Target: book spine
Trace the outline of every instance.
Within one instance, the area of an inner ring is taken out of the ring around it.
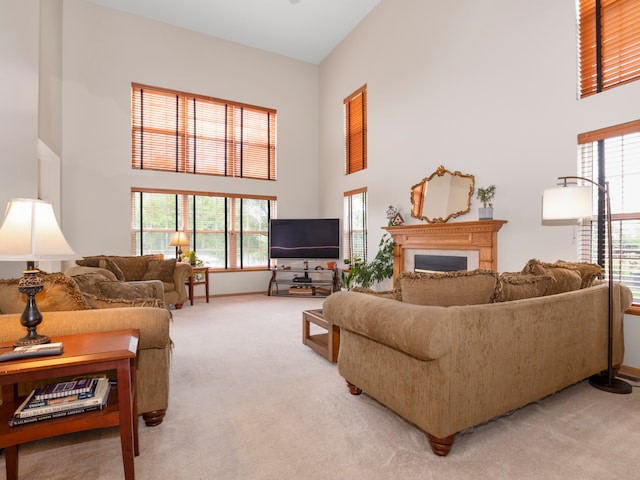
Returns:
[[[25,418],[71,410],[72,409],[90,407],[104,403],[108,397],[110,386],[107,379],[103,379],[100,383],[99,387],[96,388],[96,394],[92,397],[81,400],[77,400],[41,407],[28,409],[21,406],[14,414],[14,418]]]
[[[8,421],[10,427],[22,425],[57,418],[99,410],[104,408],[104,404],[100,405],[96,405],[80,408],[75,408],[63,411],[23,418],[13,417]]]
[[[39,400],[34,399],[26,404],[24,408],[27,409],[39,408],[54,405],[86,399],[94,397],[95,393],[94,391],[84,393],[51,399]]]
[[[73,395],[90,391],[92,384],[95,379],[87,379],[91,381],[74,381],[76,388],[66,389],[66,387],[72,382],[61,382],[54,384],[45,385],[37,390],[34,397],[37,400],[41,400],[64,397],[64,396]]]

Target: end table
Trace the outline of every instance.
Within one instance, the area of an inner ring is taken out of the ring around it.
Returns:
[[[209,303],[209,267],[192,267],[192,274],[187,280],[186,284],[188,288],[190,303],[192,306],[194,303],[194,285],[204,284],[205,288],[206,302]],[[203,275],[204,279],[202,280],[196,280],[196,274]]]

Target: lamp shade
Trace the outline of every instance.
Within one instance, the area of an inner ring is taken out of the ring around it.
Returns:
[[[568,220],[589,217],[592,215],[592,188],[589,186],[573,186],[569,187],[560,187],[545,190],[543,194],[543,203],[542,220]]]
[[[0,260],[9,261],[69,260],[79,258],[67,242],[62,233],[55,217],[52,204],[42,200],[15,198],[10,200],[7,206],[3,222],[0,228]]]
[[[190,244],[189,240],[185,232],[181,231],[176,231],[178,232],[175,232],[170,242],[170,246],[189,246]]]

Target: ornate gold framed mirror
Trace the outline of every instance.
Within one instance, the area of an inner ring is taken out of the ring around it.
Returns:
[[[411,188],[411,216],[425,221],[429,223],[443,223],[452,218],[468,213],[470,209],[471,200],[474,190],[474,176],[469,174],[463,174],[458,171],[450,172],[441,165],[435,172]]]

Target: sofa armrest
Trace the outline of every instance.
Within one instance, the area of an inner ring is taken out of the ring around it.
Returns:
[[[185,283],[192,273],[192,268],[190,264],[179,262],[177,262],[174,271],[173,276],[173,280],[176,290],[181,287],[184,288]]]
[[[422,360],[433,360],[450,353],[452,349],[451,332],[451,315],[446,307],[424,306],[405,303],[395,300],[357,292],[336,292],[326,299],[323,306],[323,314],[330,323],[337,325],[341,328],[358,334]]]

